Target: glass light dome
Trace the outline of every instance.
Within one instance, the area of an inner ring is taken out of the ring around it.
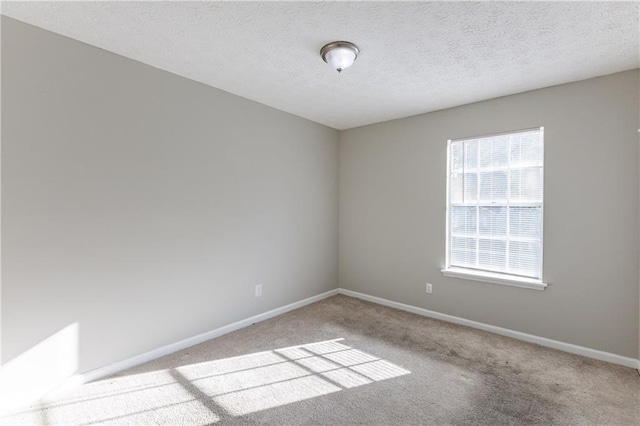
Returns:
[[[352,43],[344,41],[336,41],[328,44],[322,47],[320,53],[323,60],[329,64],[340,73],[342,71],[350,67],[357,58],[359,51],[358,47]]]

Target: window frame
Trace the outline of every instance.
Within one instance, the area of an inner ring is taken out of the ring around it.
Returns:
[[[452,139],[447,139],[446,178],[446,201],[445,258],[445,267],[441,271],[444,276],[511,286],[539,290],[544,290],[548,284],[543,282],[544,236],[544,172],[545,168],[544,153],[544,127],[535,127],[483,135]],[[539,278],[533,278],[501,272],[492,271],[470,268],[451,266],[451,201],[450,197],[451,161],[451,144],[455,142],[486,138],[497,136],[517,134],[532,131],[540,131],[542,135],[542,153],[543,157],[542,164],[542,200],[540,204],[540,263]]]

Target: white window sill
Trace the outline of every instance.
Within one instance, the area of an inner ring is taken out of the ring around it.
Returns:
[[[497,284],[537,290],[544,290],[548,285],[538,280],[502,274],[458,268],[442,269],[443,276],[452,277]]]

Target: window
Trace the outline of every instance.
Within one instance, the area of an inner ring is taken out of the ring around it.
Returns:
[[[443,273],[448,276],[455,276],[532,288],[543,289],[546,285],[542,283],[543,189],[543,128],[539,128],[491,136],[448,141],[447,220],[447,264]]]

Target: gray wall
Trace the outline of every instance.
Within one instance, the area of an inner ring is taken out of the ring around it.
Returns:
[[[2,362],[6,362],[70,324],[80,325],[80,371],[87,371],[337,287],[338,283],[338,132],[270,108],[21,23],[2,16]],[[638,70],[356,129],[340,132],[340,283],[342,287],[457,316],[632,357],[638,356],[639,249],[638,99],[640,74]],[[545,126],[545,279],[551,287],[541,292],[443,277],[446,139],[532,127]],[[252,296],[256,283],[265,285],[262,299]],[[434,283],[434,294],[424,294],[424,282]]]
[[[340,287],[460,317],[630,357],[638,357],[638,268],[639,264],[638,215],[638,111],[639,71],[621,73],[341,132],[340,159]],[[446,148],[449,139],[534,127],[545,126],[544,280],[550,284],[545,292],[444,277],[440,272],[445,262],[445,216]],[[424,289],[426,281],[433,283],[433,294],[427,295]]]
[[[338,132],[334,130],[2,16],[2,359],[4,363],[73,322],[79,325],[80,371],[87,371],[337,287],[338,211]],[[254,298],[254,285],[264,285],[264,296]]]

